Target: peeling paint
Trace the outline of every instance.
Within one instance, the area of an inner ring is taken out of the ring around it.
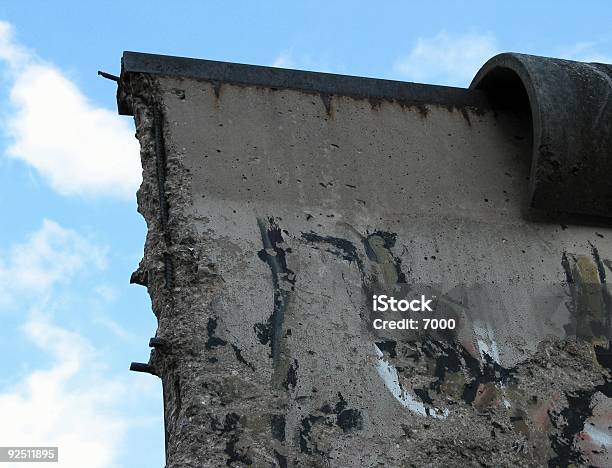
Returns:
[[[435,418],[445,418],[450,414],[447,409],[442,410],[426,407],[423,403],[418,401],[411,395],[409,391],[402,388],[399,381],[397,370],[384,359],[384,355],[378,347],[374,345],[377,358],[375,365],[378,374],[384,383],[386,387],[397,401],[412,412],[421,416],[429,416]]]

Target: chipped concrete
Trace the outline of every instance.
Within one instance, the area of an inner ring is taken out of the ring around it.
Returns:
[[[528,466],[609,465],[610,325],[611,228],[580,223],[530,220],[527,212],[531,132],[523,114],[479,108],[380,101],[286,89],[249,86],[135,72],[123,79],[122,90],[134,113],[144,173],[137,204],[148,225],[145,255],[132,280],[148,287],[163,344],[153,349],[150,364],[163,383],[168,467],[225,466]],[[392,313],[372,312],[371,295],[384,293],[402,297],[424,294],[437,296],[434,316],[455,318],[459,326],[452,333],[372,329],[374,317],[394,318]]]

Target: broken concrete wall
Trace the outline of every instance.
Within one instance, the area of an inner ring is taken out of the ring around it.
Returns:
[[[147,286],[159,324],[148,369],[163,382],[168,467],[205,466],[527,466],[608,465],[610,442],[610,289],[612,233],[605,220],[544,218],[529,211],[533,134],[529,108],[497,108],[484,92],[127,53],[118,92],[121,112],[134,114],[144,173],[137,204],[148,225],[145,255],[132,280]],[[373,320],[395,320],[407,314],[373,311],[372,295],[433,299],[433,312],[409,314],[417,318],[455,320],[454,330],[379,330]]]

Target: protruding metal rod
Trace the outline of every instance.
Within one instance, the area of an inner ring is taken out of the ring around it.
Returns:
[[[137,284],[143,286],[148,286],[148,275],[147,271],[143,271],[139,269],[135,271],[131,274],[130,280],[130,284]]]
[[[120,79],[118,76],[108,73],[98,70],[97,74],[105,78],[119,83]]]
[[[148,373],[154,375],[156,375],[152,366],[146,363],[132,362],[130,366],[130,371]]]
[[[163,338],[157,337],[151,337],[149,343],[149,347],[156,348],[166,347],[167,343]]]

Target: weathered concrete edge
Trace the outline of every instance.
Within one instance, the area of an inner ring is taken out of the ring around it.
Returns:
[[[203,80],[212,82],[285,89],[294,89],[318,94],[346,96],[355,98],[394,101],[417,104],[435,104],[453,107],[489,108],[489,102],[484,92],[477,90],[353,76],[252,65],[124,51],[122,58],[121,76],[117,97],[118,110],[121,115],[133,115],[128,98],[129,92],[124,89],[129,74],[136,73],[171,76]]]

